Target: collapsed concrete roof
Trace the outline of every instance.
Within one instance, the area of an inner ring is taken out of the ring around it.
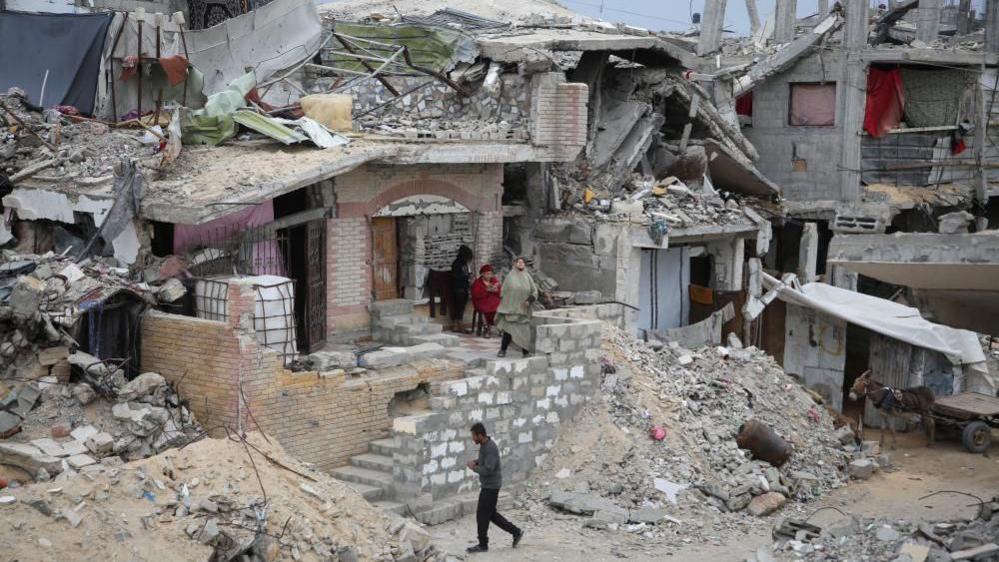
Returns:
[[[296,147],[254,143],[186,148],[175,163],[158,174],[149,170],[148,186],[141,202],[141,214],[145,219],[182,224],[200,224],[232,212],[244,204],[258,203],[352,170],[366,163],[419,164],[493,163],[546,160],[545,154],[527,143],[459,141],[406,141],[359,138],[347,145],[320,150],[309,147]],[[17,210],[20,216],[72,221],[73,211],[105,214],[112,197],[112,182],[48,181],[35,177],[19,182],[14,195],[6,197],[3,204]]]

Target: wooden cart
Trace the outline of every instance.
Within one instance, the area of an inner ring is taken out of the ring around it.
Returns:
[[[952,396],[937,397],[933,407],[933,416],[938,426],[953,427],[961,431],[963,445],[970,453],[985,453],[992,444],[992,428],[999,428],[999,398],[980,393],[968,392]]]

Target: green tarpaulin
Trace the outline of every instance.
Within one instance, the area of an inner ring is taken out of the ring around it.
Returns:
[[[374,25],[355,23],[338,23],[334,24],[334,32],[349,37],[390,45],[407,46],[413,64],[419,66],[442,72],[450,71],[457,62],[474,62],[476,55],[475,41],[471,36],[460,31],[442,27],[410,24],[388,25]],[[359,72],[370,72],[359,60],[332,51],[347,52],[344,46],[334,39],[323,53],[323,60],[327,65]],[[376,46],[364,41],[359,41],[355,44],[368,52],[357,50],[359,54],[390,58],[396,49],[386,46]],[[381,64],[376,61],[367,61],[374,69]],[[396,62],[404,63],[401,55]]]

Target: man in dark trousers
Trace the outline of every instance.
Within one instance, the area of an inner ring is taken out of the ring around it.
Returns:
[[[501,469],[499,449],[493,440],[488,436],[482,423],[475,423],[471,428],[472,440],[479,448],[478,460],[468,460],[467,467],[479,475],[481,488],[476,513],[478,537],[478,544],[467,548],[468,553],[488,552],[488,529],[490,522],[494,523],[502,529],[513,536],[513,548],[517,547],[523,536],[523,531],[517,527],[497,512],[497,504],[499,492],[502,484]]]

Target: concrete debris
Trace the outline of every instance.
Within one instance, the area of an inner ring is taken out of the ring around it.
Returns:
[[[129,559],[146,545],[156,543],[168,550],[161,555],[168,560],[250,560],[254,562],[297,559],[318,560],[447,561],[447,553],[433,542],[430,534],[418,524],[380,511],[343,483],[292,458],[272,440],[269,444],[260,434],[249,433],[246,445],[235,439],[204,439],[188,446],[116,467],[99,464],[84,468],[92,471],[65,478],[55,489],[51,484],[26,484],[0,497],[5,521],[22,522],[36,536],[60,536],[57,548],[85,546],[88,559]],[[21,560],[38,559],[36,541],[0,539],[6,555]],[[80,557],[61,549],[62,559],[75,559]],[[281,540],[270,540],[256,533],[256,528]],[[300,479],[307,479],[308,493],[300,485]],[[122,521],[122,513],[128,513],[128,523]]]
[[[836,560],[882,560],[918,562],[952,560],[992,560],[999,552],[995,539],[999,534],[999,517],[965,519],[933,523],[915,523],[910,520],[889,520],[849,515],[824,527],[819,535],[797,540],[780,538],[772,546],[781,560],[802,560],[809,562]],[[986,505],[996,505],[994,500]]]

